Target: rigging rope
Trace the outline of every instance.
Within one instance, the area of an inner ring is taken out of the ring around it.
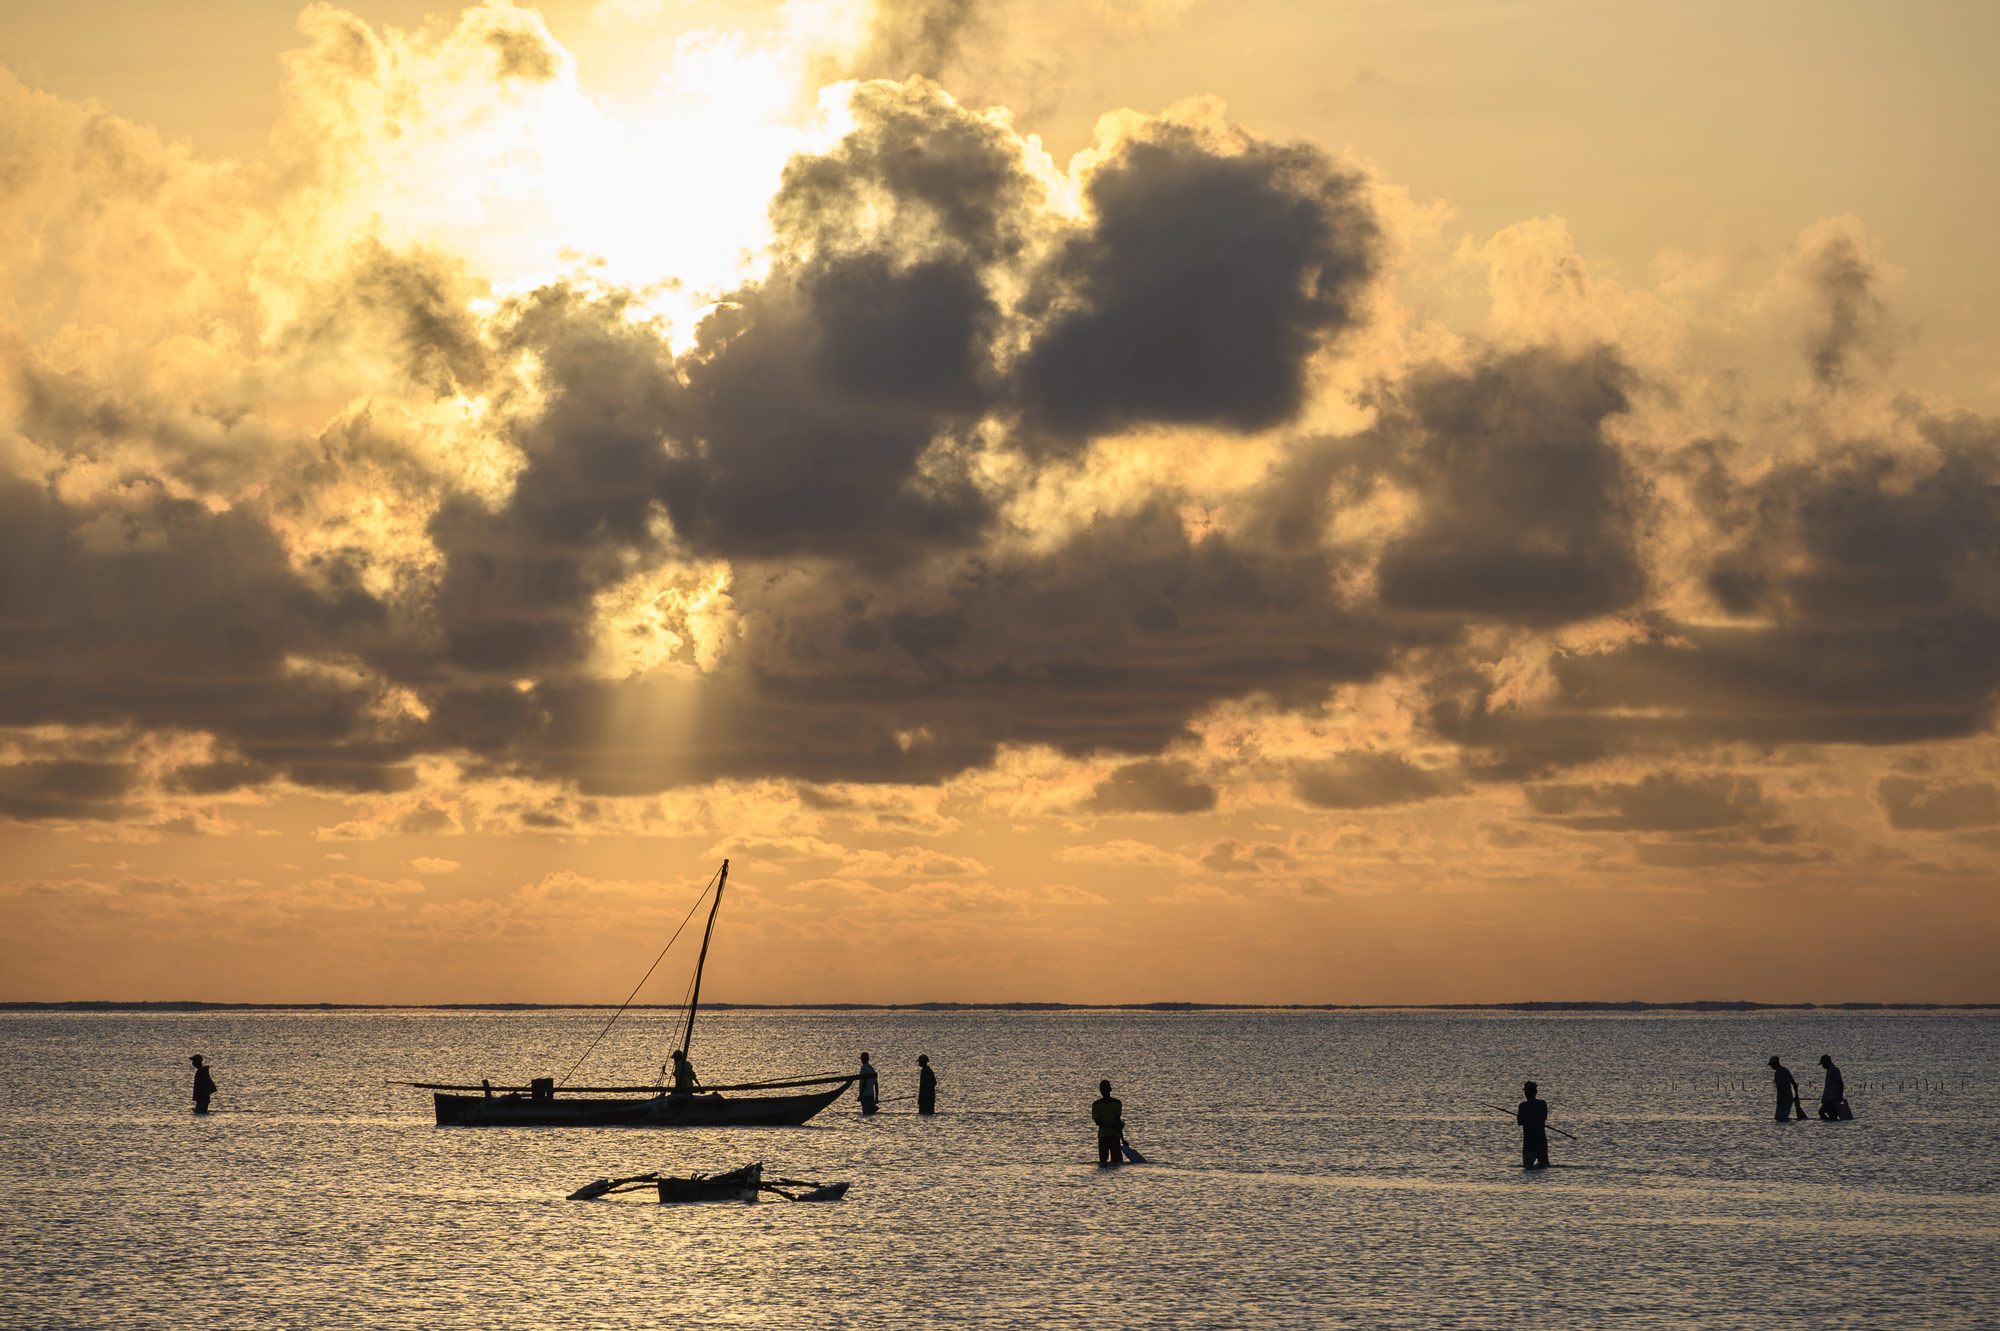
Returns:
[[[618,1019],[629,1006],[645,983],[694,915],[722,872],[718,868],[666,945],[625,1000],[614,1013],[586,1050],[557,1083],[564,1084],[587,1059]]]

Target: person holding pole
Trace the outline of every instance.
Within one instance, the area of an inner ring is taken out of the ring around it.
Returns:
[[[1548,1168],[1549,1164],[1549,1145],[1547,1133],[1548,1104],[1537,1096],[1538,1087],[1536,1082],[1528,1081],[1523,1084],[1524,1099],[1515,1112],[1516,1123],[1522,1128],[1522,1160],[1524,1169]]]
[[[1778,1056],[1774,1055],[1768,1060],[1768,1066],[1773,1069],[1774,1094],[1775,1100],[1774,1116],[1776,1121],[1786,1122],[1791,1120],[1793,1108],[1797,1109],[1797,1117],[1803,1121],[1805,1116],[1796,1080],[1792,1073],[1784,1066]]]

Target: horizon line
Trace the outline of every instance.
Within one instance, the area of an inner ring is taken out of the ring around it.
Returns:
[[[907,1003],[822,1002],[776,1003],[709,1002],[701,1006],[710,1011],[885,1011],[889,1012],[1020,1011],[1132,1011],[1165,1012],[1220,1011],[1341,1011],[1538,1012],[1975,1011],[2000,1009],[2000,1002],[1948,1003],[1920,1002],[1765,1002],[1749,1000],[1623,1001],[1555,1000],[1461,1003],[1250,1003],[1171,1001],[1084,1003],[1053,1001],[992,1002],[933,1000]],[[535,1011],[590,1010],[685,1011],[686,1004],[629,1004],[554,1002],[361,1003],[357,1002],[224,1002],[197,1000],[0,1000],[0,1012],[69,1011],[94,1012],[202,1011]]]

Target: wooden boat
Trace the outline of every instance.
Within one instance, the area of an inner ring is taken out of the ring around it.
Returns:
[[[559,1088],[555,1078],[535,1078],[524,1086],[467,1085],[409,1082],[399,1084],[432,1091],[438,1126],[647,1127],[735,1126],[801,1126],[839,1097],[856,1078],[851,1075],[708,1086],[695,1094],[675,1094],[662,1085]],[[726,859],[713,882],[714,896],[695,970],[681,1050],[689,1052],[699,1003],[701,977],[728,874]],[[631,1003],[629,996],[584,1053],[584,1059]],[[789,1094],[739,1094],[771,1091],[793,1091]]]
[[[843,1094],[853,1078],[812,1079],[804,1084],[818,1086],[832,1082],[831,1088],[802,1094],[728,1096],[719,1092],[679,1097],[655,1087],[582,1088],[565,1098],[539,1094],[535,1088],[492,1088],[505,1094],[485,1095],[483,1087],[424,1087],[433,1091],[438,1126],[623,1126],[646,1127],[712,1126],[801,1126]],[[777,1089],[801,1083],[747,1083],[722,1089],[730,1092]]]

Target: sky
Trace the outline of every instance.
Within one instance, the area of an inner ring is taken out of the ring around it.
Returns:
[[[542,7],[78,1],[0,16],[0,1000],[618,1002],[728,858],[732,869],[703,993],[729,1002],[1452,1003],[1539,1000],[1992,1001],[2000,936],[2000,298],[2000,95],[1986,68],[2000,13],[1987,4],[1690,3],[1659,11],[1552,0],[1087,0],[565,0]],[[693,957],[687,934],[640,1001],[678,1001]]]

